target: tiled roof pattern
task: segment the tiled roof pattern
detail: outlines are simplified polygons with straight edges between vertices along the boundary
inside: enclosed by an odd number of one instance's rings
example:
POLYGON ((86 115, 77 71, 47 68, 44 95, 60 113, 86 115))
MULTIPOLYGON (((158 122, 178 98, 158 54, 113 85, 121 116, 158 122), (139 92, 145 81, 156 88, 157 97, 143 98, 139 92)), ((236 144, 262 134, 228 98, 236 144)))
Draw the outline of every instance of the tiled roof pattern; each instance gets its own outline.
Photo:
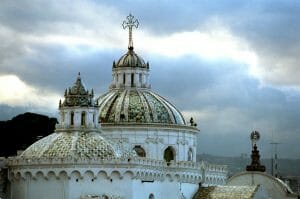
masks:
POLYGON ((67 157, 80 158, 101 158, 103 159, 116 157, 117 155, 113 146, 107 141, 98 133, 92 133, 78 132, 74 133, 64 132, 60 132, 58 133, 54 133, 36 142, 27 148, 21 155, 21 157, 26 158, 63 158, 67 157))
POLYGON ((131 50, 130 50, 119 59, 113 66, 114 68, 121 67, 134 67, 145 68, 149 68, 149 65, 145 63, 145 61, 140 56, 135 53, 133 49, 131 50))
POLYGON ((200 187, 196 194, 194 195, 193 199, 252 199, 254 196, 257 190, 257 186, 211 186, 209 187, 200 187))
POLYGON ((181 114, 172 104, 162 97, 149 90, 133 90, 112 90, 98 98, 98 103, 100 108, 99 114, 100 112, 99 120, 103 123, 156 123, 173 124, 186 125, 183 117, 181 114))

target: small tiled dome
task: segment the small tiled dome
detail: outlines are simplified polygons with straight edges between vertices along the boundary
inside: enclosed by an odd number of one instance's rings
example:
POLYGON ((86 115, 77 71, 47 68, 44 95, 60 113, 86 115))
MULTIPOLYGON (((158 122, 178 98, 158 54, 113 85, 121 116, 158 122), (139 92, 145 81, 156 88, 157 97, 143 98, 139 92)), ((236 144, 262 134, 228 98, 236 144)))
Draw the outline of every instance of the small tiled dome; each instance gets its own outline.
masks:
POLYGON ((138 55, 134 52, 133 48, 129 48, 128 52, 121 57, 116 63, 115 62, 113 66, 114 68, 123 67, 134 67, 145 68, 149 68, 149 64, 144 62, 143 58, 138 55))
POLYGON ((27 148, 21 155, 21 157, 26 158, 64 158, 68 157, 77 158, 102 158, 100 159, 114 158, 118 155, 111 144, 104 139, 99 133, 91 133, 79 132, 75 133, 63 132, 54 133, 36 142, 27 148))

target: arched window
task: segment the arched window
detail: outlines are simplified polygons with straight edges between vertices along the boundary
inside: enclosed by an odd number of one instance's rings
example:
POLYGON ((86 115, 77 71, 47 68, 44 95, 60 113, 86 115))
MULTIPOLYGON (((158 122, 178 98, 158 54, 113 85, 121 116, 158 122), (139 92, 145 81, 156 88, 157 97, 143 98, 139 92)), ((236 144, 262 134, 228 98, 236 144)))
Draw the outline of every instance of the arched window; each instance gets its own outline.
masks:
POLYGON ((93 114, 93 124, 95 121, 95 114, 93 114))
POLYGON ((139 157, 146 157, 146 153, 144 149, 139 145, 136 145, 133 149, 137 154, 139 157))
POLYGON ((87 113, 83 112, 81 114, 81 125, 84 126, 86 125, 86 114, 87 113))
POLYGON ((65 113, 64 112, 60 113, 62 114, 62 122, 66 121, 65 120, 65 113))
POLYGON ((124 72, 123 77, 123 84, 125 84, 126 80, 126 76, 124 72))
POLYGON ((132 73, 131 76, 131 87, 135 86, 134 85, 134 73, 132 73))
POLYGON ((139 74, 139 82, 142 83, 142 74, 139 74))
POLYGON ((154 194, 152 192, 149 196, 149 199, 155 199, 154 194))
POLYGON ((175 149, 174 151, 173 147, 169 146, 165 149, 164 154, 164 160, 168 162, 172 161, 170 160, 175 160, 175 149))
POLYGON ((193 161, 193 152, 191 148, 188 150, 188 161, 193 161))
POLYGON ((74 125, 74 112, 71 112, 71 113, 70 117, 71 115, 70 120, 70 124, 73 125, 74 125))

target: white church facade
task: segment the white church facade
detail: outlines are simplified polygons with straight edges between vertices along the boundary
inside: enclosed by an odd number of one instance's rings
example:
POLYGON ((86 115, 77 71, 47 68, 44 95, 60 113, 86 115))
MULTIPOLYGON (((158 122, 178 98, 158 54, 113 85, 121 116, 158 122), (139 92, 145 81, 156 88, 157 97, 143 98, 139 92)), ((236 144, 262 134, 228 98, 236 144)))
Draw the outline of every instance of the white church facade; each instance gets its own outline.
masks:
POLYGON ((79 73, 74 85, 65 91, 64 100, 59 103, 59 122, 54 133, 40 140, 33 144, 17 157, 12 157, 7 160, 8 168, 8 178, 10 186, 8 195, 10 199, 84 199, 92 198, 119 199, 141 199, 192 198, 198 189, 200 182, 203 186, 214 185, 225 185, 227 177, 227 167, 222 165, 213 165, 206 162, 196 162, 197 137, 199 130, 193 123, 187 124, 180 111, 163 97, 152 91, 149 79, 150 65, 135 53, 132 40, 132 28, 139 24, 131 14, 123 24, 123 28, 129 28, 129 43, 128 50, 117 62, 113 62, 112 69, 112 82, 107 93, 95 99, 93 90, 89 91, 83 86, 79 73))

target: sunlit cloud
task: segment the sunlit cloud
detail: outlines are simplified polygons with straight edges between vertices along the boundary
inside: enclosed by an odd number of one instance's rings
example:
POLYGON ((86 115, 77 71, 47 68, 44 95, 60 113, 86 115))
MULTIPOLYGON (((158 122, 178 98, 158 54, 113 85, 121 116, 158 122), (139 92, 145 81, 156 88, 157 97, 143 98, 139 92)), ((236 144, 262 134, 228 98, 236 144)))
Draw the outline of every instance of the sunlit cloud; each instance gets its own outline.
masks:
POLYGON ((170 57, 174 57, 190 55, 197 56, 200 58, 208 60, 231 60, 242 64, 246 64, 249 68, 250 72, 254 75, 258 75, 259 72, 257 64, 257 56, 255 52, 248 46, 247 42, 235 36, 225 29, 214 29, 216 30, 200 31, 184 32, 180 32, 174 33, 168 36, 159 36, 151 35, 145 32, 141 32, 137 33, 136 42, 138 47, 147 52, 158 54, 170 57))
POLYGON ((57 94, 49 91, 36 88, 27 84, 14 75, 2 75, 0 78, 0 104, 3 104, 11 106, 22 106, 41 110, 42 109, 49 111, 53 111, 57 109, 58 103, 60 96, 57 94))

